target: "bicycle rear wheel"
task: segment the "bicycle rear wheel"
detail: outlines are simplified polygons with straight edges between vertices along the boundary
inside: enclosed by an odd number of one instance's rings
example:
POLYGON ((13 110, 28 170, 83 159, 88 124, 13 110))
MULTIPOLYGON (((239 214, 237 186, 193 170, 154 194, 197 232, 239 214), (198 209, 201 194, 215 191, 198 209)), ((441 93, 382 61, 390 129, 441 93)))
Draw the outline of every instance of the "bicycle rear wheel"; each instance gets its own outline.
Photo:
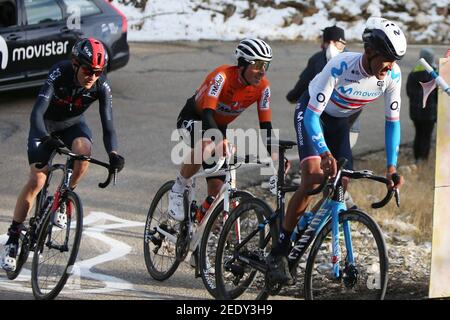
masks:
MULTIPOLYGON (((216 292, 215 273, 215 263, 218 241, 227 217, 225 216, 223 201, 213 211, 206 224, 203 233, 200 246, 200 256, 199 260, 201 277, 206 288, 211 295, 216 298, 217 296, 216 292)), ((247 199, 253 198, 252 194, 247 191, 234 191, 230 199, 230 211, 237 207, 241 202, 247 199)))
POLYGON ((270 253, 272 239, 276 239, 277 231, 276 222, 271 226, 268 224, 264 225, 261 223, 273 213, 270 207, 263 201, 257 198, 253 198, 244 201, 235 209, 227 220, 219 239, 216 256, 215 265, 215 273, 217 298, 222 299, 244 299, 248 300, 261 299, 267 299, 268 295, 265 286, 266 256, 270 253), (245 242, 245 240, 249 240, 241 247, 236 247, 240 244, 245 242))
POLYGON ((180 262, 176 255, 176 244, 180 228, 180 222, 170 219, 168 213, 169 193, 175 181, 168 181, 157 192, 151 204, 147 217, 144 236, 144 256, 147 269, 150 275, 156 280, 162 281, 168 279, 176 270, 180 262), (162 234, 166 231, 166 235, 162 234), (173 237, 172 241, 169 237, 173 237))
POLYGON ((374 220, 365 213, 359 210, 350 210, 340 214, 339 222, 341 258, 340 265, 340 279, 335 279, 332 275, 332 243, 331 220, 326 224, 314 241, 307 263, 305 275, 305 291, 306 299, 356 300, 360 299, 369 300, 383 299, 386 291, 388 275, 388 260, 386 248, 383 236, 379 227, 374 220), (353 250, 354 264, 348 263, 349 251, 343 237, 345 225, 349 226, 353 250))
POLYGON ((52 211, 46 213, 43 218, 44 219, 39 230, 32 263, 32 273, 31 277, 33 293, 36 299, 52 299, 56 297, 65 285, 68 278, 72 273, 78 252, 81 239, 83 224, 83 212, 81 202, 78 196, 73 192, 67 191, 65 198, 60 204, 56 211, 60 210, 60 207, 65 205, 67 217, 67 224, 66 228, 61 228, 53 224, 53 217, 56 212, 52 211))

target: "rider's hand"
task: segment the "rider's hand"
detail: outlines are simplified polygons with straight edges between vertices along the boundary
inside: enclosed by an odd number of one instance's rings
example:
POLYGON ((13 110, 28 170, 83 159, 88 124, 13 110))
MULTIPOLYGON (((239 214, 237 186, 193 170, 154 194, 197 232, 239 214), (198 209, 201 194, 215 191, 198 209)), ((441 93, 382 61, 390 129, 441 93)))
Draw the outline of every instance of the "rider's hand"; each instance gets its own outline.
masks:
POLYGON ((320 155, 321 159, 321 161, 320 166, 323 171, 325 176, 329 177, 333 177, 336 175, 337 171, 337 165, 336 160, 328 150, 320 155))
POLYGON ((112 153, 109 153, 110 170, 117 170, 117 172, 119 172, 123 169, 125 162, 124 158, 116 153, 114 152, 110 152, 112 153))
POLYGON ((391 182, 390 187, 395 189, 400 190, 405 181, 404 182, 404 177, 400 175, 396 172, 396 168, 393 166, 389 166, 387 170, 386 176, 389 181, 391 182))
POLYGON ((230 146, 228 141, 227 139, 223 139, 221 143, 222 145, 222 155, 226 157, 230 157, 232 152, 232 150, 230 150, 230 146))
POLYGON ((48 136, 45 137, 40 140, 42 141, 40 147, 49 152, 51 152, 56 149, 63 148, 65 147, 65 145, 61 140, 48 136))

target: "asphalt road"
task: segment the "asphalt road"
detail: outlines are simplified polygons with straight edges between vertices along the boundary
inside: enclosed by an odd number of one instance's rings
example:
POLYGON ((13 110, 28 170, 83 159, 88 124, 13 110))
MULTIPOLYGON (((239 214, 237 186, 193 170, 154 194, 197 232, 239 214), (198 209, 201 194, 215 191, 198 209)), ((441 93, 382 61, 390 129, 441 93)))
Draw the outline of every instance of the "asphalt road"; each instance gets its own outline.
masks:
MULTIPOLYGON (((84 203, 85 224, 79 260, 82 278, 71 280, 58 298, 65 299, 184 299, 210 298, 199 279, 195 279, 193 270, 186 263, 167 281, 160 283, 151 278, 145 268, 142 245, 143 227, 149 205, 158 188, 164 181, 175 178, 177 167, 170 160, 171 149, 175 145, 170 139, 180 109, 209 71, 221 64, 232 64, 235 43, 210 42, 178 43, 131 43, 131 59, 126 67, 108 75, 112 86, 115 124, 119 139, 119 151, 126 157, 126 167, 119 177, 118 184, 105 190, 96 187, 97 183, 104 179, 106 173, 102 168, 91 166, 89 173, 77 189, 84 203)), ((26 142, 29 126, 29 115, 38 90, 33 89, 0 94, 0 101, 0 208, 0 244, 6 240, 5 234, 10 223, 16 198, 27 178, 28 166, 26 155, 26 142)), ((271 42, 275 57, 268 74, 272 89, 273 125, 280 129, 282 138, 295 140, 293 121, 294 106, 285 101, 285 95, 293 86, 308 57, 318 50, 319 45, 315 43, 271 42)), ((356 154, 384 148, 384 111, 380 101, 366 108, 362 115, 362 132, 354 150, 356 154)), ((32 299, 30 284, 30 262, 20 277, 12 282, 6 279, 4 272, 0 270, 0 299, 32 299)), ((88 123, 94 134, 94 157, 106 160, 97 105, 95 103, 86 113, 88 123)), ((408 101, 403 87, 402 122, 402 143, 410 143, 413 138, 413 127, 408 115, 408 101)), ((400 62, 404 85, 408 73, 417 61, 420 46, 410 46, 406 57, 400 62)), ((231 127, 236 128, 251 128, 259 125, 254 107, 242 115, 231 127)), ((438 56, 443 56, 446 48, 442 46, 433 46, 438 56)), ((348 44, 349 51, 362 51, 361 45, 348 44)))

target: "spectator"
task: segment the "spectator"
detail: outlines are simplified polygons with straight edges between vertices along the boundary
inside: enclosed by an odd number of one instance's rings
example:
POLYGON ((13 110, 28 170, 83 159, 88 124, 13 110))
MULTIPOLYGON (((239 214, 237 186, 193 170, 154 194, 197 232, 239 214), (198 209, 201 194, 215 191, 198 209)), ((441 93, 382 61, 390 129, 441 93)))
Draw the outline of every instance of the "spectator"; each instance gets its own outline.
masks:
POLYGON ((289 102, 295 103, 308 88, 310 82, 324 67, 329 60, 344 50, 346 44, 344 30, 336 26, 328 27, 323 30, 323 34, 321 46, 322 50, 314 54, 308 61, 307 67, 301 74, 294 88, 288 93, 286 97, 289 102))
MULTIPOLYGON (((424 83, 432 80, 431 76, 419 62, 414 68, 408 76, 406 87, 409 99, 410 111, 410 117, 413 122, 415 127, 414 148, 414 156, 417 164, 428 159, 429 154, 432 134, 437 117, 437 89, 432 91, 427 100, 425 109, 423 106, 423 90, 420 82, 424 83)), ((420 52, 420 58, 424 58, 436 71, 436 67, 434 51, 430 48, 423 48, 420 52)))

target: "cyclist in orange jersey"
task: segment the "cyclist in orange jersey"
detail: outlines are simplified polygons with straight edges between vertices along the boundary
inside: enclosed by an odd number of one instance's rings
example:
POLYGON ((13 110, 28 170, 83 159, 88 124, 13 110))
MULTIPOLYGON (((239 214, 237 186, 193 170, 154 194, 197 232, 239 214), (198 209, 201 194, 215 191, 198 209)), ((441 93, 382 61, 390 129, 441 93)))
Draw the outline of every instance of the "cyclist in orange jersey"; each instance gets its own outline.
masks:
MULTIPOLYGON (((201 147, 203 152, 211 154, 216 150, 228 152, 226 136, 227 125, 253 104, 257 103, 258 115, 261 129, 268 130, 268 138, 272 128, 271 121, 270 98, 270 86, 266 75, 272 56, 272 50, 267 43, 259 39, 245 39, 240 42, 235 51, 235 56, 237 60, 237 66, 224 65, 217 68, 209 74, 192 97, 188 99, 177 120, 177 127, 193 149, 196 144, 194 138, 196 129, 201 130, 200 137, 208 130, 213 129, 219 130, 221 134, 213 140, 206 137, 202 138, 201 147)), ((194 163, 194 151, 192 151, 190 161, 184 161, 169 196, 169 213, 172 218, 180 221, 184 219, 183 198, 183 191, 191 183, 190 179, 201 167, 206 168, 213 166, 204 163, 194 163)), ((207 178, 208 196, 214 196, 219 192, 226 176, 207 178)))

